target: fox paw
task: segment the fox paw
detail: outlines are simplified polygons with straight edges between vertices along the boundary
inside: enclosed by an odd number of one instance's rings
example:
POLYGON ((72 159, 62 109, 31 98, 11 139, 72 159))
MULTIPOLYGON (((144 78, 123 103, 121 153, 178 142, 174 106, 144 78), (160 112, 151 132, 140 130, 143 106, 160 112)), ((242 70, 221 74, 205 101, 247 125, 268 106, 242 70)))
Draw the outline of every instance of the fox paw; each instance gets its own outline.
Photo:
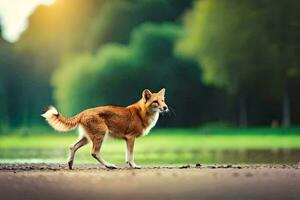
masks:
POLYGON ((74 169, 73 168, 73 160, 69 161, 68 160, 68 165, 70 170, 74 169))
POLYGON ((127 162, 130 167, 134 169, 141 169, 141 166, 134 164, 136 163, 131 162, 127 162))
POLYGON ((109 169, 117 169, 117 166, 113 164, 106 164, 105 167, 109 169))

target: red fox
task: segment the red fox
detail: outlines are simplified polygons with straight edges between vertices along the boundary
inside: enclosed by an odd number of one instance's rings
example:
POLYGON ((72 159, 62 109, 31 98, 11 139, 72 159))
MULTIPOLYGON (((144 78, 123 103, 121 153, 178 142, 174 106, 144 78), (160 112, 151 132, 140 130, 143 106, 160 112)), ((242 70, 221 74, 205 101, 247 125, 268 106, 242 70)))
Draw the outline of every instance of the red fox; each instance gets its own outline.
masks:
POLYGON ((78 149, 85 145, 90 141, 92 142, 92 150, 91 155, 104 166, 111 169, 117 168, 116 166, 105 161, 99 154, 104 137, 108 134, 115 138, 125 139, 127 145, 126 154, 126 163, 132 168, 140 168, 140 166, 136 165, 134 161, 134 145, 136 137, 144 136, 148 134, 150 130, 154 127, 159 117, 159 113, 166 112, 168 111, 168 107, 165 101, 165 88, 156 93, 151 93, 151 90, 145 89, 142 93, 142 98, 137 102, 126 107, 109 106, 105 106, 87 109, 70 118, 66 118, 59 113, 56 108, 50 106, 46 112, 41 115, 43 116, 50 125, 52 127, 56 130, 62 132, 66 132, 75 129, 77 126, 79 130, 79 140, 70 146, 70 152, 68 162, 69 169, 72 169, 75 153, 78 149))

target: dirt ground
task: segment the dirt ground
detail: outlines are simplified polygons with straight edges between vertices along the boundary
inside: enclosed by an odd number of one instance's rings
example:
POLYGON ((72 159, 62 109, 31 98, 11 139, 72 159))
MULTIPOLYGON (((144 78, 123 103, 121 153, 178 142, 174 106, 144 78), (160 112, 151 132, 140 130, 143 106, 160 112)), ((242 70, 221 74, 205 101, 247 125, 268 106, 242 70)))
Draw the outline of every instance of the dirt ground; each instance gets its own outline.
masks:
POLYGON ((68 199, 77 200, 102 199, 106 200, 115 199, 132 199, 136 200, 159 199, 181 200, 194 199, 276 199, 300 199, 300 169, 298 165, 240 165, 242 166, 230 165, 183 166, 177 167, 145 167, 142 169, 129 169, 125 167, 114 170, 108 170, 96 165, 75 165, 75 170, 68 170, 66 165, 52 164, 0 164, 0 199, 20 200, 51 199, 68 199))

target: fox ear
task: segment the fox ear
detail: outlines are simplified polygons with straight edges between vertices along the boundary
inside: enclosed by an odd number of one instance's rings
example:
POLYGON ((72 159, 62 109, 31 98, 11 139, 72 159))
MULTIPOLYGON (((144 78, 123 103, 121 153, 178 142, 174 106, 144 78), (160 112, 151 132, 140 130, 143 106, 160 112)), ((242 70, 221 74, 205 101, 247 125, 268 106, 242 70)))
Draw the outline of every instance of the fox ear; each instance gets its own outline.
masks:
POLYGON ((145 103, 148 102, 146 101, 150 99, 152 94, 150 90, 146 89, 143 91, 142 97, 145 103))
POLYGON ((162 96, 164 97, 165 95, 165 88, 162 88, 158 93, 162 96))

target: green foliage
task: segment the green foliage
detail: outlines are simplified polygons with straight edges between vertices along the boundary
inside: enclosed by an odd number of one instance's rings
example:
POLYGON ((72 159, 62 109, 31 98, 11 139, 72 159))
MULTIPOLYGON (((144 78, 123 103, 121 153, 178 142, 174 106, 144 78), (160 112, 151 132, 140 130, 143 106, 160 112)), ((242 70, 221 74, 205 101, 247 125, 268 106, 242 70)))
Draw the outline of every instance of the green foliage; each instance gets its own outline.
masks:
MULTIPOLYGON (((58 103, 58 107, 63 109, 67 114, 74 114, 82 110, 93 106, 97 106, 105 103, 105 97, 112 83, 110 80, 113 76, 123 77, 122 72, 117 70, 131 66, 128 64, 128 53, 122 49, 125 48, 118 45, 109 45, 99 50, 99 53, 95 56, 87 54, 78 56, 70 57, 70 61, 66 61, 64 65, 55 72, 52 81, 55 89, 54 94, 58 103), (116 72, 121 74, 113 74, 109 72, 111 66, 113 69, 117 68, 116 72)), ((127 71, 131 71, 128 67, 127 71)))
MULTIPOLYGON (((8 121, 8 116, 7 118, 8 112, 7 107, 8 99, 7 95, 8 95, 7 87, 8 83, 9 85, 7 77, 4 75, 7 75, 10 63, 12 62, 10 54, 11 49, 9 45, 3 40, 1 36, 0 37, 0 84, 0 124, 2 124, 2 126, 7 125, 8 121)), ((3 128, 5 127, 0 127, 0 133, 3 128)), ((0 25, 0 29, 1 31, 1 27, 0 25)))
MULTIPOLYGON (((243 1, 233 0, 224 1, 212 0, 207 1, 198 1, 192 10, 186 15, 185 20, 186 37, 178 45, 178 50, 180 53, 196 60, 200 63, 203 71, 203 77, 205 82, 219 87, 236 96, 239 97, 240 107, 240 125, 247 125, 247 110, 249 98, 255 97, 256 103, 258 98, 265 99, 273 98, 273 102, 278 105, 279 100, 282 96, 282 115, 281 119, 285 126, 289 126, 291 117, 290 99, 292 89, 300 86, 300 82, 294 80, 299 79, 300 63, 300 50, 299 46, 300 28, 299 12, 300 4, 299 0, 286 1, 284 0, 279 0, 275 2, 270 0, 247 0, 243 1)), ((274 115, 273 118, 278 119, 278 115, 274 115)), ((260 114, 255 117, 259 118, 260 114)))
POLYGON ((135 101, 139 98, 143 89, 148 88, 155 91, 163 87, 167 87, 167 99, 170 106, 175 108, 176 115, 167 119, 163 118, 159 123, 172 126, 193 125, 214 121, 235 123, 237 117, 235 107, 240 102, 240 108, 244 107, 244 114, 247 106, 250 124, 280 124, 280 99, 284 93, 285 116, 289 116, 290 109, 294 123, 299 123, 300 107, 299 82, 300 70, 300 22, 299 18, 300 0, 285 1, 257 0, 229 0, 225 1, 211 0, 196 1, 192 9, 188 10, 194 0, 179 1, 174 0, 59 0, 49 6, 40 6, 30 15, 28 27, 23 33, 19 41, 14 44, 9 44, 0 39, 0 131, 4 130, 3 126, 28 126, 43 123, 40 114, 43 107, 53 103, 54 95, 61 111, 69 116, 86 108, 105 104, 126 105, 135 101), (186 13, 183 29, 180 24, 181 16, 186 13), (212 86, 203 85, 202 80, 208 83, 212 86), (224 91, 232 94, 229 99, 224 91), (178 45, 174 54, 174 42, 178 45), (218 91, 213 86, 219 86, 218 91), (52 85, 49 84, 52 76, 52 85))
MULTIPOLYGON (((85 57, 84 52, 90 53, 91 47, 95 50, 101 45, 109 42, 122 43, 127 42, 132 29, 146 21, 175 21, 192 1, 177 2, 173 0, 115 0, 111 1, 97 0, 60 0, 48 6, 43 5, 38 7, 29 18, 28 27, 22 34, 19 40, 11 46, 15 50, 16 56, 8 69, 4 73, 1 62, 0 66, 2 74, 11 83, 7 84, 2 84, 3 79, 0 80, 0 93, 1 97, 0 104, 3 105, 0 111, 4 111, 0 115, 2 120, 13 122, 9 125, 14 126, 36 124, 42 123, 40 113, 46 105, 53 104, 53 90, 50 84, 50 78, 59 65, 73 55, 81 56, 85 57), (4 91, 19 91, 8 94, 4 91)), ((88 103, 80 106, 86 108, 88 103)), ((9 60, 9 53, 5 53, 9 60)), ((67 73, 72 75, 72 70, 67 73)), ((93 103, 89 107, 97 103, 93 103)), ((91 100, 91 103, 96 101, 91 100)))
POLYGON ((299 56, 294 57, 300 53, 296 51, 298 41, 295 32, 299 33, 299 15, 297 8, 299 8, 299 1, 287 2, 282 0, 274 2, 269 0, 261 1, 241 1, 235 0, 223 1, 211 0, 209 1, 199 1, 191 12, 186 15, 185 21, 185 25, 187 32, 185 39, 179 43, 178 48, 180 52, 195 58, 201 64, 205 81, 212 84, 225 88, 231 92, 239 92, 256 88, 272 89, 281 85, 278 81, 285 79, 290 68, 299 66, 299 56), (266 79, 266 74, 272 78, 266 79), (274 20, 274 16, 278 17, 278 20, 274 20), (280 62, 281 57, 285 62, 280 62), (292 14, 286 15, 287 11, 292 14))
POLYGON ((201 111, 207 109, 212 94, 209 93, 207 88, 203 86, 200 77, 200 72, 195 63, 176 57, 173 52, 173 47, 176 40, 181 37, 182 31, 179 26, 171 24, 156 25, 147 23, 142 25, 133 32, 130 42, 128 46, 113 45, 108 45, 101 48, 95 56, 82 56, 67 63, 60 68, 54 75, 53 82, 56 99, 60 108, 61 108, 69 114, 74 114, 80 111, 84 108, 108 104, 125 106, 134 102, 140 99, 143 89, 148 88, 153 91, 157 91, 163 87, 167 88, 167 100, 170 106, 176 108, 176 118, 172 118, 172 123, 178 125, 190 125, 197 124, 202 118, 201 111))
POLYGON ((18 48, 25 51, 33 53, 35 55, 39 55, 40 59, 36 58, 41 62, 41 57, 46 60, 46 66, 39 66, 40 68, 44 68, 54 67, 48 64, 55 64, 56 64, 57 60, 66 53, 76 50, 83 50, 83 41, 86 36, 86 30, 89 28, 90 24, 102 8, 103 0, 60 0, 49 6, 42 5, 37 8, 29 18, 29 25, 26 31, 21 36, 17 44, 18 48), (51 63, 49 56, 55 60, 51 63))
POLYGON ((6 127, 18 125, 22 123, 26 123, 27 113, 28 96, 31 91, 25 91, 27 86, 30 85, 30 79, 24 78, 24 74, 26 74, 25 62, 20 60, 21 56, 16 52, 13 45, 4 41, 0 36, 0 132, 2 132, 6 127))
POLYGON ((158 22, 175 21, 182 13, 185 8, 191 4, 192 0, 182 1, 184 2, 179 2, 172 0, 115 0, 113 1, 107 1, 104 5, 99 14, 95 19, 92 24, 89 33, 89 37, 87 37, 87 43, 90 49, 96 50, 102 45, 106 43, 112 42, 123 43, 127 43, 129 39, 132 30, 141 24, 145 22, 158 22))
POLYGON ((89 25, 90 19, 97 14, 102 4, 102 1, 96 0, 60 0, 49 6, 41 6, 36 9, 30 17, 28 27, 22 34, 19 40, 13 44, 9 44, 0 39, 0 121, 6 121, 0 125, 1 126, 7 125, 13 127, 22 125, 27 126, 34 124, 38 124, 43 122, 40 116, 41 112, 45 106, 52 103, 52 90, 49 79, 52 75, 53 71, 64 56, 72 51, 84 49, 82 41, 86 36, 86 30, 89 25))

